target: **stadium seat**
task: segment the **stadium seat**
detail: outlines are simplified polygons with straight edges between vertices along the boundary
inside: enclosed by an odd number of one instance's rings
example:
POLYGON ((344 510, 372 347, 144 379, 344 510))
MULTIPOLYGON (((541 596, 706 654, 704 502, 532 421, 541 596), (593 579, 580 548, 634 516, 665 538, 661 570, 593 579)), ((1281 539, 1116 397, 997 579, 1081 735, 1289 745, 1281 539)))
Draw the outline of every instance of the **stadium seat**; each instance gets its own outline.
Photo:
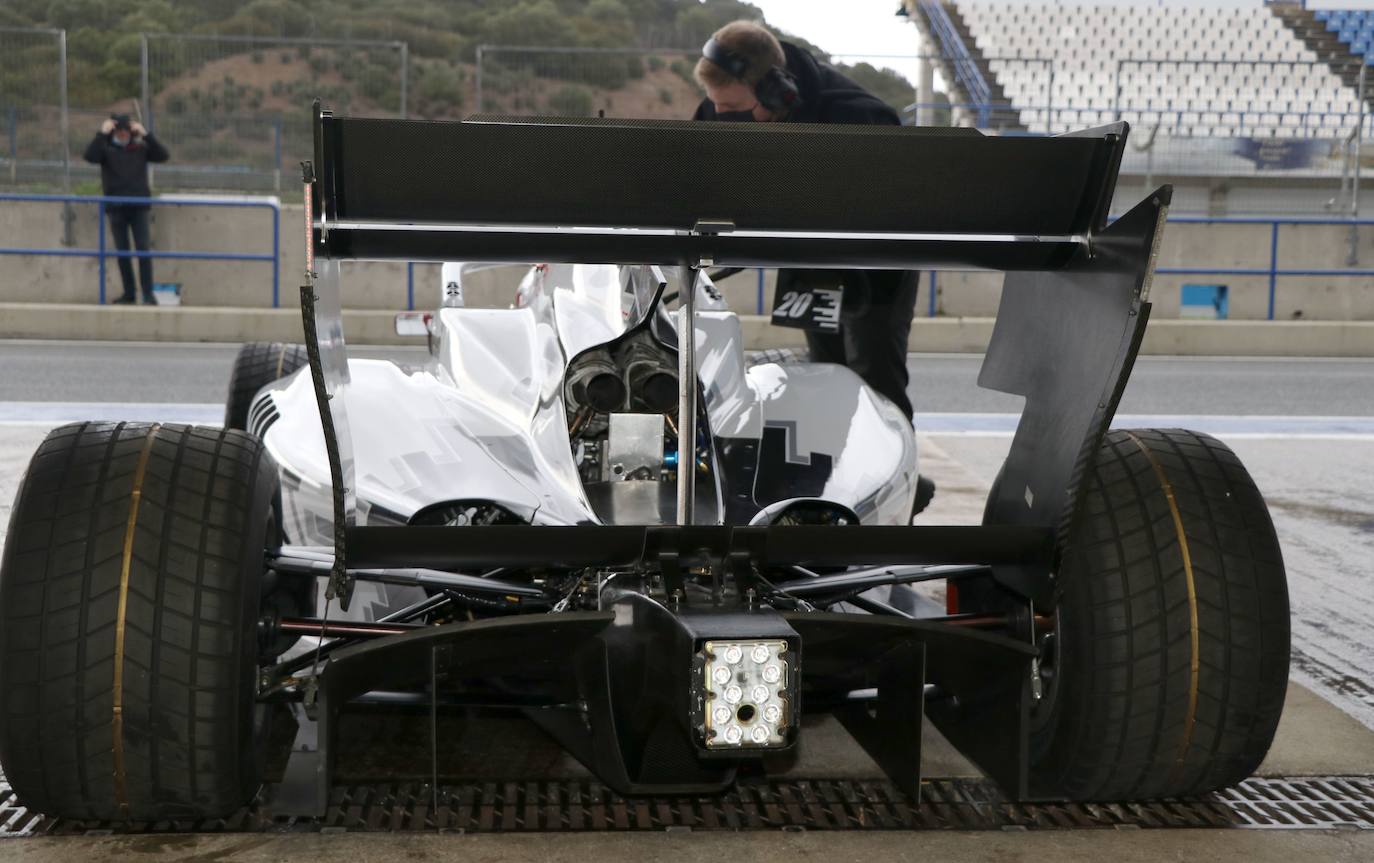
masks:
MULTIPOLYGON (((1054 128, 1111 121, 1118 111, 1129 121, 1151 123, 1162 118, 1163 128, 1178 128, 1180 134, 1309 136, 1346 125, 1346 119, 1334 113, 1337 125, 1329 126, 1322 113, 1354 111, 1358 96, 1259 0, 1163 0, 1151 4, 1115 0, 953 0, 984 57, 1011 58, 990 61, 990 68, 1027 126, 1045 127, 1044 109, 1052 107, 1054 128), (1047 84, 1053 73, 1053 94, 1047 84)), ((1374 63, 1374 10, 1316 10, 1318 20, 1352 44, 1352 52, 1374 63)))

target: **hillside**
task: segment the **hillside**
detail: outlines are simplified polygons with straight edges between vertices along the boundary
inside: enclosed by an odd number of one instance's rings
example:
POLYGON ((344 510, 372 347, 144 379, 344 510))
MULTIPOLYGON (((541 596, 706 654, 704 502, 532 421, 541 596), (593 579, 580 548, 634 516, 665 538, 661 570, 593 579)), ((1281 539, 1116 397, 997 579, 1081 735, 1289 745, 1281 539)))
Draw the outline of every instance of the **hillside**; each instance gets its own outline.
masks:
MULTIPOLYGON (((310 96, 320 95, 342 111, 392 114, 400 105, 399 53, 393 48, 286 47, 255 51, 241 44, 161 38, 158 34, 178 34, 398 41, 409 44, 408 112, 414 117, 453 118, 476 111, 538 113, 685 117, 700 96, 689 72, 694 58, 657 50, 700 45, 719 25, 737 18, 764 19, 758 7, 733 0, 385 0, 362 4, 345 0, 6 0, 0 7, 0 27, 64 27, 68 32, 70 104, 76 109, 125 109, 140 90, 140 33, 149 33, 150 84, 159 120, 291 114, 310 96), (486 56, 483 66, 483 106, 475 105, 475 58, 478 45, 552 46, 590 49, 646 49, 655 53, 619 56, 529 52, 486 56)), ((24 103, 26 95, 52 92, 50 47, 11 49, 0 66, 0 101, 24 103)), ((895 73, 861 64, 846 71, 899 109, 912 101, 912 86, 895 73)), ((825 57, 824 51, 799 39, 781 34, 825 57)))

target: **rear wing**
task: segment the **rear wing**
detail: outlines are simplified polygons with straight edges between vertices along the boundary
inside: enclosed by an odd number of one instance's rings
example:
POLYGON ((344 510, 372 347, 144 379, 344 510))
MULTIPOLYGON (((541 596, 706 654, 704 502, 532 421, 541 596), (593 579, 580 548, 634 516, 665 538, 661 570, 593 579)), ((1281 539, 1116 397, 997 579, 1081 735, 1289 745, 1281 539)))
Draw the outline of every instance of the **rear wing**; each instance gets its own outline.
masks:
POLYGON ((679 265, 684 258, 713 260, 716 265, 905 268, 929 266, 1021 270, 1058 269, 1105 224, 1127 135, 1124 122, 1065 137, 985 136, 971 129, 656 121, 478 118, 456 123, 336 117, 317 110, 315 124, 315 254, 342 259, 489 260, 679 265))

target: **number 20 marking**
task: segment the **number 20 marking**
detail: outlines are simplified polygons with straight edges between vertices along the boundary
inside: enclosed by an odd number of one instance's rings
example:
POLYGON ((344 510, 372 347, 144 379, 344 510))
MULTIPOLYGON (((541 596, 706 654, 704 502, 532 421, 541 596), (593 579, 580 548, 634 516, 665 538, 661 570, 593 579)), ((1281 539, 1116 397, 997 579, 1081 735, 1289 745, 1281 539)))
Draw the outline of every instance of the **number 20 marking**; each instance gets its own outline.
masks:
POLYGON ((795 319, 802 318, 810 308, 814 296, 809 292, 801 293, 793 291, 789 291, 784 294, 783 300, 775 310, 774 315, 781 317, 789 317, 795 319))

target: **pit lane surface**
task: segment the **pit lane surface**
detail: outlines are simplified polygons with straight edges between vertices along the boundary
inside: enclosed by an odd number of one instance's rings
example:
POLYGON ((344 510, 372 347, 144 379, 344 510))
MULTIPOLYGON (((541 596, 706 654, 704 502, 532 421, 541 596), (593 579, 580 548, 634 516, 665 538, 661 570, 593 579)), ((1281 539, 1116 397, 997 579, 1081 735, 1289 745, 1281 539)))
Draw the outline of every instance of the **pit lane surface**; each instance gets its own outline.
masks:
MULTIPOLYGON (((1312 700, 1302 685, 1291 690, 1287 737, 1294 744, 1318 739, 1335 744, 1316 761, 1307 746, 1278 747, 1266 766, 1271 773, 1368 773, 1374 770, 1368 729, 1374 729, 1374 694, 1368 669, 1374 668, 1374 591, 1368 581, 1374 546, 1374 411, 1374 362, 1331 360, 1215 360, 1142 358, 1121 407, 1121 425, 1183 425, 1210 431, 1229 442, 1250 468, 1271 506, 1288 567, 1294 614, 1294 680, 1325 698, 1312 700), (1334 738, 1330 727, 1307 724, 1308 715, 1340 723, 1329 702, 1365 725, 1346 724, 1334 738)), ((0 525, 4 525, 24 463, 47 429, 64 421, 97 417, 217 422, 235 346, 0 342, 0 525)), ((879 856, 885 859, 979 859, 1053 854, 1076 859, 1190 857, 1222 851, 1257 859, 1286 860, 1301 852, 1323 859, 1374 860, 1368 838, 1323 834, 1300 841, 1251 835, 1218 845, 1203 832, 1131 837, 1097 834, 1092 840, 993 835, 976 841, 924 836, 908 844, 878 837, 812 835, 739 845, 727 837, 639 837, 610 846, 586 836, 539 842, 537 837, 503 837, 446 849, 412 837, 395 846, 372 836, 347 847, 360 860, 443 853, 478 860, 533 856, 542 859, 651 859, 671 854, 684 860, 751 857, 758 860, 879 856)), ((924 471, 940 485, 928 523, 974 523, 1007 446, 1020 399, 975 388, 979 357, 917 356, 911 362, 924 471)), ((96 858, 142 852, 163 859, 276 859, 281 856, 343 853, 328 837, 241 841, 222 837, 150 837, 60 844, 25 842, 5 848, 11 859, 61 859, 86 853, 96 858)), ((421 353, 391 349, 373 354, 415 360, 421 353)))

